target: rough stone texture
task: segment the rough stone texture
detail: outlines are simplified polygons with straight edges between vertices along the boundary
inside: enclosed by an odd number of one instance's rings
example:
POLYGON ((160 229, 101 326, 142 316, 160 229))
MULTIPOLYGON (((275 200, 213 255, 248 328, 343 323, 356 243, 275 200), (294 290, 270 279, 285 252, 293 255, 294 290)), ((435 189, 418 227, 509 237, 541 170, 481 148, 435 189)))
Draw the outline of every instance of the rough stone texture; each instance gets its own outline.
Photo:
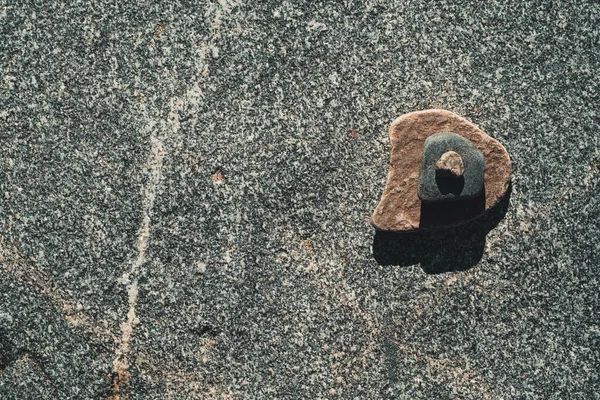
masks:
MULTIPOLYGON (((430 203, 444 201, 452 201, 470 199, 483 195, 484 185, 484 157, 480 150, 469 140, 457 134, 446 132, 442 132, 430 136, 425 140, 419 167, 418 184, 418 196, 421 201, 430 203), (453 177, 443 173, 441 174, 438 166, 441 162, 447 165, 453 160, 454 167, 462 171, 459 176, 453 177), (457 150, 459 154, 451 150, 457 150)), ((506 168, 510 169, 511 164, 507 163, 506 168)), ((484 203, 485 198, 481 198, 484 203)))
MULTIPOLYGON (((419 176, 419 169, 423 155, 424 143, 429 136, 445 132, 452 132, 462 136, 472 142, 483 155, 485 166, 484 176, 485 188, 485 202, 478 212, 469 213, 465 216, 441 222, 433 227, 453 226, 467 221, 496 206, 506 193, 510 184, 511 164, 509 156, 503 145, 486 134, 471 122, 449 111, 433 109, 409 113, 399 117, 390 125, 389 132, 391 145, 388 178, 381 199, 372 216, 372 222, 376 229, 384 231, 413 231, 421 228, 422 206, 418 196, 419 176)), ((435 174, 432 165, 430 173, 435 174)))
POLYGON ((596 1, 259 1, 80 2, 20 0, 0 3, 0 399, 106 399, 115 394, 122 399, 518 399, 588 399, 598 397, 600 333, 600 246, 600 114, 598 98, 600 4, 596 1), (459 238, 402 239, 403 260, 392 265, 373 256, 378 246, 368 218, 380 198, 387 172, 390 120, 409 111, 445 108, 467 118, 507 146, 513 161, 513 189, 507 214, 476 248, 468 230, 459 238), (472 269, 433 275, 427 267, 437 262, 450 271, 467 268, 470 257, 472 269), (121 381, 115 378, 115 359, 126 362, 121 381), (440 247, 453 247, 456 253, 440 253, 440 247))
POLYGON ((443 154, 435 164, 435 169, 436 175, 441 177, 456 178, 460 178, 464 173, 464 164, 462 159, 460 155, 454 151, 448 151, 443 154))

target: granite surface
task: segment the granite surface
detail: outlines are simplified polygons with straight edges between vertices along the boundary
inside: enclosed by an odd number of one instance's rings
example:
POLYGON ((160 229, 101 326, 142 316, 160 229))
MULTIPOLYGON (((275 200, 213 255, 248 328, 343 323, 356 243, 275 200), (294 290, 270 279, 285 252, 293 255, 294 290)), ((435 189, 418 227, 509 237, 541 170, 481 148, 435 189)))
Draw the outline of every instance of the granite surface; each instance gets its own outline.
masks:
POLYGON ((600 2, 592 1, 316 1, 116 2, 0 1, 0 399, 265 399, 461 398, 484 399, 587 399, 600 397, 600 74, 600 2), (492 223, 444 235, 403 238, 376 235, 368 220, 383 190, 389 157, 388 125, 402 113, 429 108, 445 108, 469 119, 506 146, 514 163, 511 200, 492 223))

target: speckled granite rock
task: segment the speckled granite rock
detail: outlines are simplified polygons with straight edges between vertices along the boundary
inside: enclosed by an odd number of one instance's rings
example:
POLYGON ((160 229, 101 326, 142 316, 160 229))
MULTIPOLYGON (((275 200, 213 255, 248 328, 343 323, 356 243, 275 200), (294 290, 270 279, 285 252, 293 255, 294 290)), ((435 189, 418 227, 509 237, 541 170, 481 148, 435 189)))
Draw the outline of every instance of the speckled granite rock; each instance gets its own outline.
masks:
POLYGON ((600 342, 599 295, 600 147, 598 93, 600 4, 596 1, 361 1, 77 2, 24 0, 0 3, 0 398, 5 399, 319 399, 591 399, 600 391, 598 371, 600 342), (395 116, 430 108, 445 108, 467 118, 506 146, 514 162, 510 206, 495 228, 471 225, 451 236, 424 233, 409 238, 375 235, 369 219, 385 184, 390 145, 387 130, 395 116))

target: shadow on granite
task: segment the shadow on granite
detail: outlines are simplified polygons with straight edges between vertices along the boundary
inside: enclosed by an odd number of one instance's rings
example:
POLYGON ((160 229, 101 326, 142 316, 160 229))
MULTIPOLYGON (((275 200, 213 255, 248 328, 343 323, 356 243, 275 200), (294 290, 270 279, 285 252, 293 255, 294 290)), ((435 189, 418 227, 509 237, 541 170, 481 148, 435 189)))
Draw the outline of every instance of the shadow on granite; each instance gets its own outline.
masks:
POLYGON ((438 274, 447 272, 468 270, 477 264, 483 256, 485 245, 486 235, 492 229, 504 218, 508 208, 512 186, 510 186, 502 200, 485 215, 459 227, 440 231, 421 231, 409 233, 376 232, 373 241, 373 255, 379 265, 408 266, 419 263, 424 272, 431 274, 438 274))

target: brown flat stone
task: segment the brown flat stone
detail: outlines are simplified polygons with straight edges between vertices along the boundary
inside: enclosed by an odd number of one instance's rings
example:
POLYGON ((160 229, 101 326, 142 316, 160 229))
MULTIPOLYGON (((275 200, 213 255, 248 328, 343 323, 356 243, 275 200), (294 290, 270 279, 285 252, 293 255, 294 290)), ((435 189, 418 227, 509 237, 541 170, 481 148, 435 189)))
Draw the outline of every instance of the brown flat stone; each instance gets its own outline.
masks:
POLYGON ((510 184, 511 163, 509 155, 503 145, 486 134, 475 125, 461 117, 449 111, 433 109, 409 113, 401 116, 392 123, 389 131, 391 147, 390 164, 386 185, 381 199, 372 216, 372 224, 379 231, 413 231, 421 229, 435 229, 456 226, 478 217, 496 205, 505 196, 510 184), (453 132, 470 140, 483 154, 485 163, 484 178, 484 193, 482 197, 462 204, 444 205, 422 205, 417 195, 419 168, 422 156, 424 142, 429 136, 441 132, 453 132))

